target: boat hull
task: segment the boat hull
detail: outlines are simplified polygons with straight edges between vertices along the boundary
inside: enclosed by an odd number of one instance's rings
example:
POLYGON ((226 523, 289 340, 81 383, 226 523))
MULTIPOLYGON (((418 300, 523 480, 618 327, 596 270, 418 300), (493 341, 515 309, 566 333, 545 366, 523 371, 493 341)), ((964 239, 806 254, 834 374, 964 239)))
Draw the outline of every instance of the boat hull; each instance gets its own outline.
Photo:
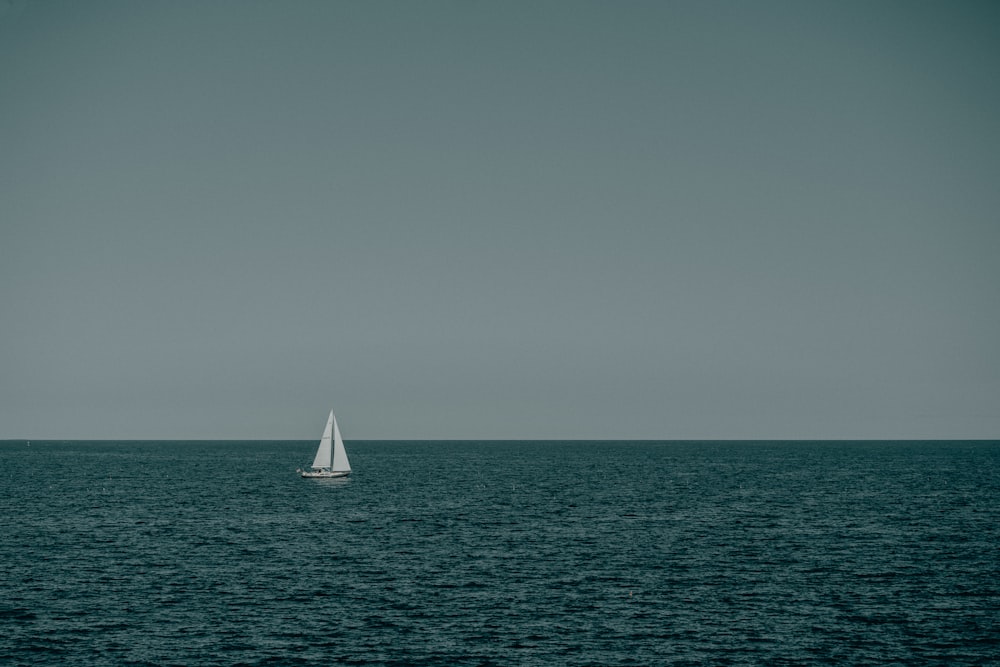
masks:
POLYGON ((301 471, 301 477, 306 478, 336 478, 345 477, 349 475, 351 471, 301 471))

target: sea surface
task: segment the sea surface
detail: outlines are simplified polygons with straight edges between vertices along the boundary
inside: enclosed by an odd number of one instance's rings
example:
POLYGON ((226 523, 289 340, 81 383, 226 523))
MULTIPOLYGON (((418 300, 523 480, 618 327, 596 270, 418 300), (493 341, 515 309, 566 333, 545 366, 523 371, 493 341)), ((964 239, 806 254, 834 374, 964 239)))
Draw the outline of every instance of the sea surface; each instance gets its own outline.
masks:
POLYGON ((311 462, 316 442, 106 442, 0 441, 0 665, 1000 665, 1000 442, 346 442, 355 473, 342 480, 301 480, 295 469, 311 462))

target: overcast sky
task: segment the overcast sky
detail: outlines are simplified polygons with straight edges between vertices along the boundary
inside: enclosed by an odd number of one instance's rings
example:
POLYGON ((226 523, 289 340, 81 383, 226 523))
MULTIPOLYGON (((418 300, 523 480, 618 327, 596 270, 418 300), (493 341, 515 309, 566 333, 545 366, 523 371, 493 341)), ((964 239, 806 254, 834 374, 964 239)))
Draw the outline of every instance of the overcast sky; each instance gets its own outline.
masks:
POLYGON ((520 438, 997 438, 1000 434, 1000 6, 994 2, 701 2, 466 1, 336 2, 31 2, 0 0, 0 438, 318 438, 331 406, 347 439, 520 438))

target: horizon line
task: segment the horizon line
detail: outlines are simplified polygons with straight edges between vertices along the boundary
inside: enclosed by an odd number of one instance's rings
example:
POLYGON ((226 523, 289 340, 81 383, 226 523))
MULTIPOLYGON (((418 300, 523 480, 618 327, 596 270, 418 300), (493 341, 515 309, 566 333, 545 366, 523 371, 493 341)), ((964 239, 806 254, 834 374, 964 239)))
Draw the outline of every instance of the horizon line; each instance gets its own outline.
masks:
MULTIPOLYGON (((748 438, 344 438, 344 442, 411 442, 415 443, 436 442, 495 442, 499 443, 528 442, 546 442, 550 443, 577 442, 637 443, 670 442, 745 442, 749 443, 772 442, 979 442, 1000 442, 1000 437, 895 437, 887 438, 865 437, 823 437, 789 438, 752 437, 748 438)), ((113 443, 130 442, 144 443, 163 442, 224 442, 228 443, 243 442, 313 442, 317 438, 202 438, 196 437, 174 438, 0 438, 0 443, 63 442, 109 442, 113 443)))

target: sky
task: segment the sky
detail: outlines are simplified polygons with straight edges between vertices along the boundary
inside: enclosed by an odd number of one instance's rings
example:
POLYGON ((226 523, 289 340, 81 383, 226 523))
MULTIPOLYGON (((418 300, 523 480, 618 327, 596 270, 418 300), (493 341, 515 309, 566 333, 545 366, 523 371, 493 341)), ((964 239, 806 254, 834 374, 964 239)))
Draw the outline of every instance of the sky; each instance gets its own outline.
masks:
POLYGON ((717 439, 1000 438, 1000 5, 994 2, 538 1, 43 2, 0 0, 0 439, 318 439, 330 407, 350 439, 717 439))

